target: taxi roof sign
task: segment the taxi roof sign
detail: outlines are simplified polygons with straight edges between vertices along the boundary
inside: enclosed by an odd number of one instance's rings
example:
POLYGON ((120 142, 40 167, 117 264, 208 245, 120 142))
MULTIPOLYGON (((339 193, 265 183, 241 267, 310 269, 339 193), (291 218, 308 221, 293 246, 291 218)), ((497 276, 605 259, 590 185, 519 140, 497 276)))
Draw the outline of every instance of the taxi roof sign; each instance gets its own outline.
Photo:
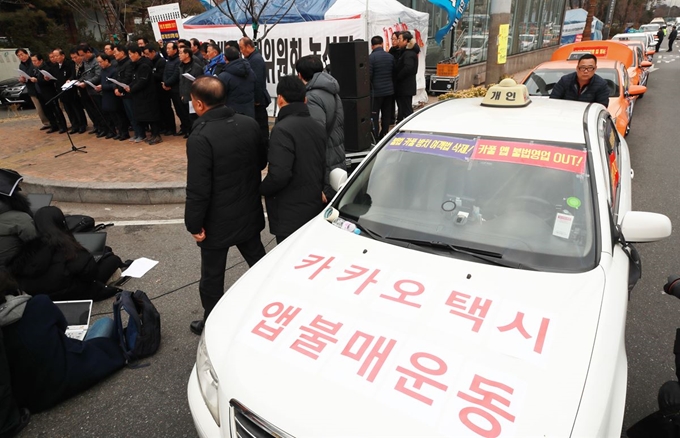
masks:
POLYGON ((531 100, 526 86, 522 84, 518 84, 511 78, 505 78, 498 84, 489 88, 481 104, 483 106, 508 107, 524 107, 530 104, 531 100))

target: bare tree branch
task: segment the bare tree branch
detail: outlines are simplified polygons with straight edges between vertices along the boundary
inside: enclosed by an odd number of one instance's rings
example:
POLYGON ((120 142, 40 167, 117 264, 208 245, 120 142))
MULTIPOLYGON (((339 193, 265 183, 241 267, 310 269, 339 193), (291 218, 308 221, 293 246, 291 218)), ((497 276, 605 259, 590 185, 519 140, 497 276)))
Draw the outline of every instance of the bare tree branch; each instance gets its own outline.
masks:
POLYGON ((237 26, 244 36, 246 36, 245 29, 245 25, 243 25, 239 24, 234 15, 229 4, 229 0, 225 0, 225 2, 227 6, 228 11, 225 11, 219 3, 220 2, 215 2, 215 6, 225 15, 237 26))
MULTIPOLYGON (((264 39, 272 28, 278 24, 288 13, 291 10, 295 3, 295 0, 291 0, 290 5, 284 14, 280 15, 277 21, 270 26, 266 26, 264 31, 263 33, 258 40, 258 41, 264 39)), ((280 7, 279 10, 281 9, 280 7)), ((278 9, 277 12, 278 14, 278 9)))

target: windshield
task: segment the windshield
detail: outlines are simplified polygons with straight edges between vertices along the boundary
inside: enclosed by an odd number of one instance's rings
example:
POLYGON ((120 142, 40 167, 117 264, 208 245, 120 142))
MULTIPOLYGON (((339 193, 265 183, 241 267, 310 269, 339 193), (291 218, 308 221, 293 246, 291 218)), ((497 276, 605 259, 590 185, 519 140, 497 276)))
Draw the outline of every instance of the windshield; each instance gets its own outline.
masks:
POLYGON ((521 140, 472 138, 459 136, 401 132, 392 137, 349 184, 334 205, 342 215, 355 221, 366 230, 386 240, 441 243, 495 255, 505 261, 540 270, 566 272, 578 272, 594 268, 595 246, 594 219, 586 151, 584 145, 536 144, 521 140))
POLYGON ((656 24, 646 24, 648 25, 644 25, 640 26, 639 30, 643 32, 658 32, 659 28, 660 30, 660 25, 656 24))
MULTIPOLYGON (((531 73, 524 83, 527 87, 528 91, 531 96, 549 96, 553 88, 560 78, 566 74, 573 73, 576 69, 540 69, 531 73)), ((615 69, 607 68, 598 68, 596 73, 607 82, 609 89, 609 97, 619 97, 619 83, 618 74, 615 69)))

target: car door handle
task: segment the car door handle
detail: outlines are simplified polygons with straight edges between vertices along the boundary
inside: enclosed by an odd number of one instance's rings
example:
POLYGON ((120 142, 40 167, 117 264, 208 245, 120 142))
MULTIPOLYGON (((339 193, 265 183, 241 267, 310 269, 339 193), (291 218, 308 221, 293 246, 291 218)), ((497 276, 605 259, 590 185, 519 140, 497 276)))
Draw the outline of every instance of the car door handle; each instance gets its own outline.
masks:
POLYGON ((634 179, 634 171, 631 167, 630 171, 631 179, 634 179))

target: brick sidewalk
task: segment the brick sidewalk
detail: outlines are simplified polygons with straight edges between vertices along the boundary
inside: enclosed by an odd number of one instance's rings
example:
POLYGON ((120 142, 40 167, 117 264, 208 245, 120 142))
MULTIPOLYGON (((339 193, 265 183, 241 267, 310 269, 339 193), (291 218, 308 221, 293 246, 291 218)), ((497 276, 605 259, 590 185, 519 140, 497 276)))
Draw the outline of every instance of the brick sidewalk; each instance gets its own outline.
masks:
POLYGON ((66 134, 48 133, 38 130, 41 125, 37 115, 23 115, 19 117, 9 117, 5 114, 0 114, 0 167, 11 168, 21 173, 27 181, 37 178, 58 181, 112 183, 175 183, 183 185, 185 181, 186 167, 185 139, 181 137, 163 137, 163 143, 151 146, 144 143, 134 143, 109 140, 86 134, 76 134, 71 136, 76 146, 87 146, 86 153, 74 152, 55 158, 56 154, 70 150, 71 145, 66 134))

